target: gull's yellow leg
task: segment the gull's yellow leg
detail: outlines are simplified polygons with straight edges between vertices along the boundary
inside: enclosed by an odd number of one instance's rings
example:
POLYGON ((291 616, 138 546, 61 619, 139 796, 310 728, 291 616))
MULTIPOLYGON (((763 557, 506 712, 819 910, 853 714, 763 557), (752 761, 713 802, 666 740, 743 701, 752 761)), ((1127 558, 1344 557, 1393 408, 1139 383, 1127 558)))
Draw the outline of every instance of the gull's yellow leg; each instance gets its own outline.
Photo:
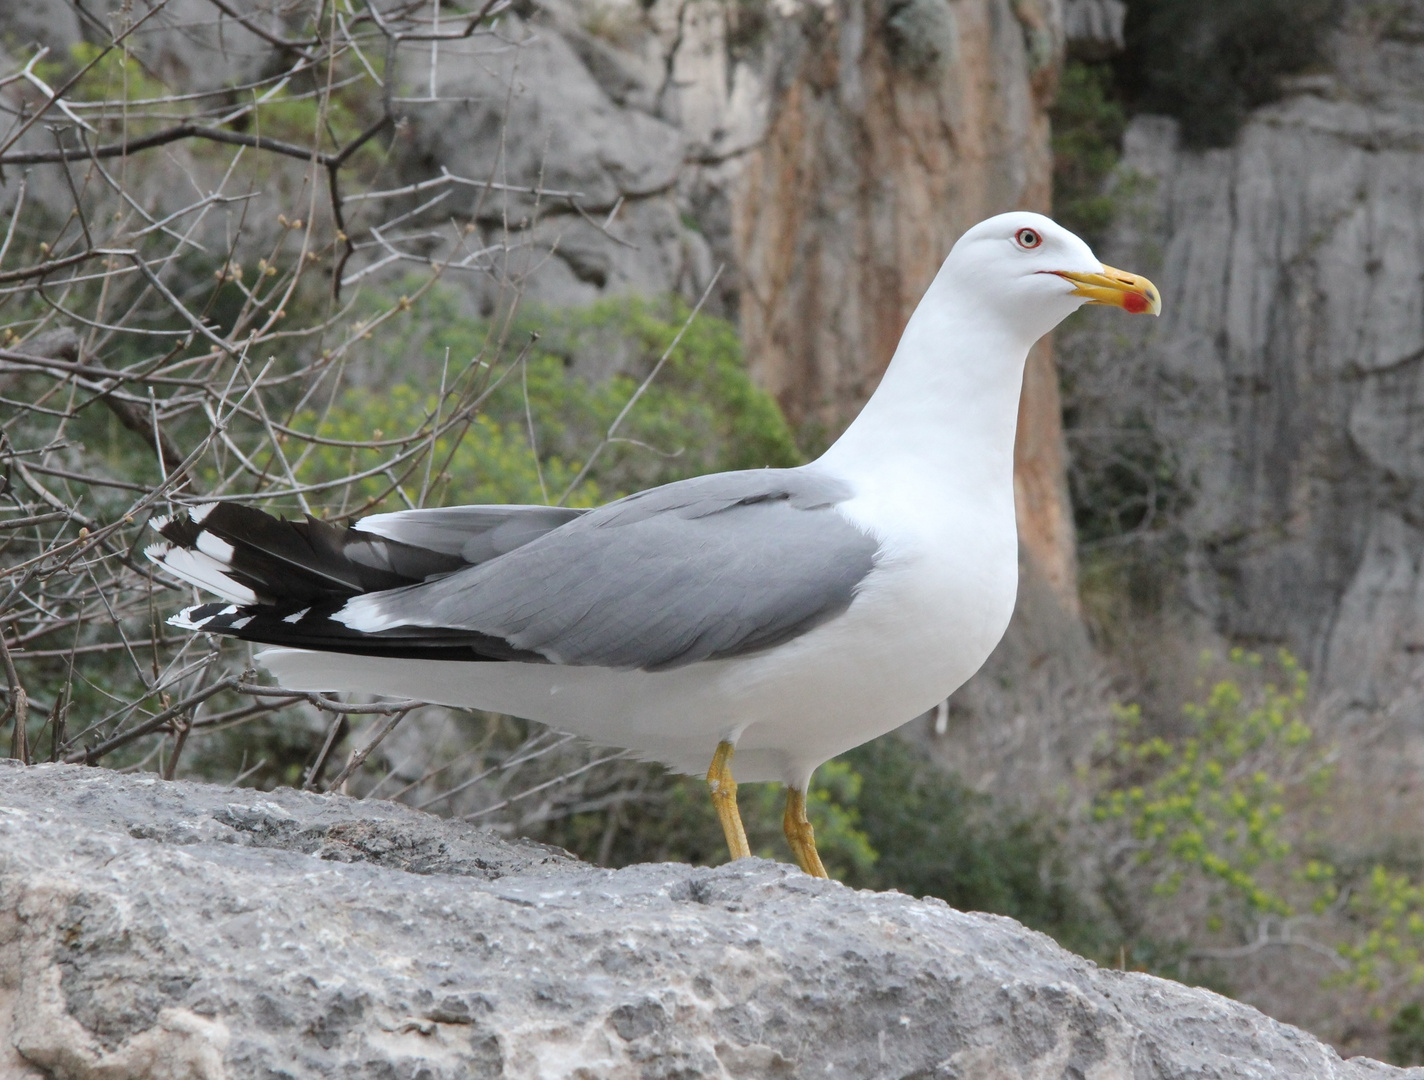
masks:
POLYGON ((735 749, 732 743, 724 741, 718 744, 707 777, 713 801, 723 828, 731 859, 735 860, 750 856, 751 852, 736 801, 737 784, 732 775, 730 764, 735 749))
POLYGON ((800 867, 809 875, 826 879, 828 875, 820 859, 814 840, 814 831, 806 813, 806 799, 804 791, 788 786, 785 812, 783 822, 785 834, 800 867))

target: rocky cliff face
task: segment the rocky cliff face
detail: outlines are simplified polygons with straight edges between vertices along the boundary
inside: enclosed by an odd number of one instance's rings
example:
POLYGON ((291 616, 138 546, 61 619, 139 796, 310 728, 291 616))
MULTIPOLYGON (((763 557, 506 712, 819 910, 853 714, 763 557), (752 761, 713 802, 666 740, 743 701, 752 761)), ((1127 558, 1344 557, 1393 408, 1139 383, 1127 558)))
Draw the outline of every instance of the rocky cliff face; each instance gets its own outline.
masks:
POLYGON ((1355 6, 1335 43, 1332 70, 1296 79, 1286 100, 1255 112, 1231 148, 1194 153, 1181 149, 1173 122, 1147 116, 1134 121, 1127 135, 1119 226, 1103 258, 1155 275, 1164 289, 1164 315, 1157 324, 1071 332, 1064 356, 1083 424, 1099 431, 1147 428, 1164 449, 1188 504, 1171 525, 1180 547, 1181 596, 1193 615, 1177 627, 1187 639, 1290 647, 1315 674, 1317 693, 1351 754, 1367 753, 1375 799, 1396 792, 1412 805, 1424 754, 1424 672, 1418 661, 1424 634, 1424 449, 1417 421, 1424 388, 1424 224, 1424 5, 1355 6))
POLYGON ((0 762, 0 1075, 17 1080, 236 1080, 262 1077, 603 1078, 1027 1077, 1421 1080, 1424 1070, 1397 1070, 1363 1058, 1346 1061, 1304 1033, 1209 992, 1138 974, 1101 970, 1006 918, 958 913, 940 902, 856 891, 755 859, 715 869, 657 864, 604 872, 550 849, 505 843, 470 827, 388 804, 282 791, 262 794, 61 766, 26 767, 0 762))
POLYGON ((1058 24, 1038 3, 944 3, 939 0, 911 0, 904 4, 846 3, 829 5, 802 24, 796 49, 786 49, 772 88, 767 131, 745 162, 733 190, 734 233, 743 280, 742 325, 754 368, 796 419, 816 421, 829 431, 839 430, 873 389, 919 296, 960 232, 984 217, 1009 208, 1047 209, 1051 193, 1046 107, 1052 95, 1058 57, 1058 24))

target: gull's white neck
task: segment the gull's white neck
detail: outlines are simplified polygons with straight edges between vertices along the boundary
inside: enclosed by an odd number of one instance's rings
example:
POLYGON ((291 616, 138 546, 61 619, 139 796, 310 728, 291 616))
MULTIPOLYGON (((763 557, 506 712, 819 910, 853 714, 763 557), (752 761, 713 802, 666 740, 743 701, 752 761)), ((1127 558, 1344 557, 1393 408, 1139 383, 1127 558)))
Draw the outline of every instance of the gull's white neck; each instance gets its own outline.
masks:
POLYGON ((1024 329, 974 303, 965 292, 954 288, 943 269, 913 314, 880 385, 854 422, 817 463, 852 482, 859 496, 877 502, 973 500, 985 510, 1012 508, 1014 447, 1019 399, 1026 356, 1036 337, 1028 337, 1024 329))

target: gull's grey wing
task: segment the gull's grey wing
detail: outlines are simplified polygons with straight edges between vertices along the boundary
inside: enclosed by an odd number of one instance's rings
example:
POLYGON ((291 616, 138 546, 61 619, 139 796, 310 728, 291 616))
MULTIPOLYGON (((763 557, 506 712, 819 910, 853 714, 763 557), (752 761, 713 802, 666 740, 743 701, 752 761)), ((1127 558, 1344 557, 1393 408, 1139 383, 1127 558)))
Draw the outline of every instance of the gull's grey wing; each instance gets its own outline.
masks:
POLYGON ((406 546, 460 558, 466 564, 475 565, 508 552, 585 514, 588 510, 538 505, 473 505, 400 511, 370 516, 357 521, 352 528, 354 532, 376 536, 406 546))
POLYGON ((588 513, 487 562, 428 583, 356 597, 332 617, 350 629, 379 637, 400 637, 403 627, 437 629, 452 638, 464 632, 483 640, 501 639, 523 654, 535 654, 555 663, 658 670, 765 649, 793 638, 846 610, 873 564, 878 544, 834 509, 851 494, 845 485, 808 469, 727 472, 680 482, 631 496, 588 513))

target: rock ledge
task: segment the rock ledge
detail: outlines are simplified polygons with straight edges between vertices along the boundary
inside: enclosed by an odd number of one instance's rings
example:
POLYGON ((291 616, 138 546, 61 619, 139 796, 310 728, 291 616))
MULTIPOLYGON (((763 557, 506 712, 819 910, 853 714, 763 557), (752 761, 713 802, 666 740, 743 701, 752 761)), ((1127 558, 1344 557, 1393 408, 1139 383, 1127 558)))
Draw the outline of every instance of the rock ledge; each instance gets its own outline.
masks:
POLYGON ((1363 1059, 1344 1060, 1307 1034, 1215 994, 1146 976, 1102 970, 1007 918, 958 912, 937 901, 856 891, 757 859, 713 869, 667 864, 601 871, 541 845, 504 842, 476 829, 389 804, 287 791, 262 793, 72 767, 0 765, 0 1077, 69 1080, 217 1080, 221 1078, 660 1078, 723 1077, 960 1078, 1424 1078, 1424 1069, 1399 1070, 1363 1059))

